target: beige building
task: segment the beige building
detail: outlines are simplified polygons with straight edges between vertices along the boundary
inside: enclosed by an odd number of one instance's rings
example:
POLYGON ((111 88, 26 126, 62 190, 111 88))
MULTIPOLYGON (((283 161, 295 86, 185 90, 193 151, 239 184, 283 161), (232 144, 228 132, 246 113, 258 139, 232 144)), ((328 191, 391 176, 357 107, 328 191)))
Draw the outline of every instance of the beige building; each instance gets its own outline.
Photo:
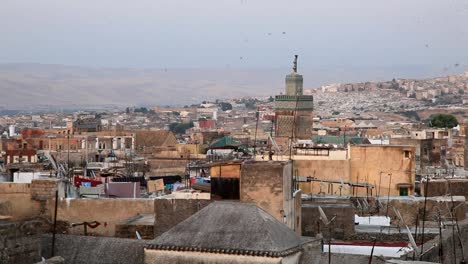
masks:
POLYGON ((301 182, 299 185, 303 193, 316 194, 351 195, 378 195, 385 196, 389 194, 392 196, 406 195, 410 195, 414 193, 415 170, 415 161, 414 156, 415 150, 415 146, 377 145, 351 145, 348 149, 349 153, 346 159, 327 160, 299 159, 295 158, 294 163, 295 174, 304 178, 307 177, 312 181, 308 182, 301 182))
POLYGON ((293 185, 292 170, 292 163, 288 161, 275 161, 259 162, 240 162, 218 163, 213 164, 210 169, 211 177, 211 192, 213 197, 219 199, 236 200, 253 203, 264 210, 299 234, 301 233, 301 192, 293 185))

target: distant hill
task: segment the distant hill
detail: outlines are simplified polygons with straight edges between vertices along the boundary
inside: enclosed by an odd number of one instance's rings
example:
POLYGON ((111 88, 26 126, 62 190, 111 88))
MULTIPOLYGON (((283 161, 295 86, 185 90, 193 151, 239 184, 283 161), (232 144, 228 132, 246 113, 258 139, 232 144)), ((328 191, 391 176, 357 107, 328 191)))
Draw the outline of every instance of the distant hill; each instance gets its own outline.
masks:
POLYGON ((109 105, 120 106, 143 105, 181 105, 195 103, 210 99, 249 96, 269 96, 282 89, 285 70, 248 70, 226 69, 219 70, 197 69, 153 69, 149 70, 97 68, 88 68, 71 66, 32 64, 0 64, 0 107, 5 108, 64 107, 96 106, 109 105))
MULTIPOLYGON (((115 106, 119 107, 130 106, 177 105, 181 106, 217 98, 237 98, 245 96, 268 96, 278 94, 284 90, 284 78, 292 69, 233 69, 229 68, 215 69, 142 69, 120 68, 98 68, 58 65, 32 64, 0 64, 0 109, 20 109, 29 110, 55 108, 76 109, 87 107, 115 106)), ((438 69, 417 66, 395 67, 389 68, 369 67, 365 68, 351 67, 341 67, 309 69, 299 69, 300 73, 304 75, 304 89, 313 89, 325 84, 340 82, 351 82, 381 80, 390 80, 394 77, 420 77, 441 76, 438 69)))

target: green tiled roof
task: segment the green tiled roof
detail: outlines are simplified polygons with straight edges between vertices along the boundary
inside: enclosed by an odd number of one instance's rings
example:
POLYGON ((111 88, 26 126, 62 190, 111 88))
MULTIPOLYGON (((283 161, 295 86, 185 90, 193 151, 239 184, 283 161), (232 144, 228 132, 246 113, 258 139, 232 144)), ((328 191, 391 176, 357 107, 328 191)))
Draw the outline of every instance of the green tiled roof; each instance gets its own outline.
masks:
POLYGON ((210 145, 210 148, 217 148, 234 147, 239 147, 241 144, 242 143, 234 139, 230 136, 226 136, 216 141, 210 145))

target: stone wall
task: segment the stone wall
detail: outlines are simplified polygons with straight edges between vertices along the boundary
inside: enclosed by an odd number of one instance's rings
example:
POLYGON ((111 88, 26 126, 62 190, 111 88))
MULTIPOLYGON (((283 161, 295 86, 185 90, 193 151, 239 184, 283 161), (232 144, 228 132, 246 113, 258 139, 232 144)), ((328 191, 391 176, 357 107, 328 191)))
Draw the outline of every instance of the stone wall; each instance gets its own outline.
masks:
MULTIPOLYGON (((91 234, 101 236, 115 236, 115 227, 120 222, 135 216, 138 214, 154 214, 154 199, 109 199, 105 198, 95 199, 72 199, 68 198, 59 200, 56 220, 66 222, 70 225, 73 223, 77 223, 97 221, 100 222, 100 226, 94 229, 88 228, 88 234, 91 234)), ((68 228, 68 233, 72 234, 81 235, 83 234, 83 226, 78 226, 68 228)), ((48 203, 48 208, 49 218, 53 220, 54 210, 54 203, 48 203)))
MULTIPOLYGON (((442 233, 442 243, 440 241, 439 235, 433 239, 426 242, 423 249, 425 253, 422 258, 423 261, 428 261, 440 263, 445 264, 457 263, 461 263, 462 257, 462 247, 460 246, 460 242, 458 238, 456 227, 452 230, 452 227, 447 227, 442 233), (442 245, 442 255, 443 261, 441 261, 439 254, 439 247, 441 243, 442 245)), ((468 258, 468 247, 465 245, 468 245, 468 220, 459 221, 461 243, 463 244, 464 249, 463 254, 465 258, 465 262, 468 258)), ((421 247, 418 248, 419 252, 421 251, 421 247)))
MULTIPOLYGON (((63 257, 66 264, 119 264, 143 264, 144 256, 143 247, 146 245, 147 241, 142 240, 102 237, 83 236, 67 235, 56 235, 55 250, 55 255, 63 257)), ((48 234, 42 236, 42 255, 46 258, 50 258, 52 240, 52 236, 48 234)))
POLYGON ((118 224, 120 225, 116 225, 115 232, 115 237, 122 238, 126 238, 135 239, 136 237, 136 232, 138 232, 142 238, 142 239, 146 239, 148 240, 153 239, 155 238, 154 233, 154 225, 124 225, 118 224))
MULTIPOLYGON (((406 197, 394 198, 390 197, 388 211, 388 215, 391 219, 392 224, 398 225, 398 219, 393 209, 394 206, 400 213, 408 226, 416 226, 416 220, 418 218, 420 225, 422 221, 424 212, 424 197, 406 197)), ((446 197, 432 197, 427 199, 426 210, 426 221, 430 222, 425 225, 431 226, 432 221, 432 226, 437 222, 438 212, 440 211, 442 216, 447 219, 450 215, 450 209, 452 205, 450 199, 446 197)), ((458 196, 454 197, 455 217, 459 220, 465 219, 466 206, 464 197, 458 196)), ((379 209, 378 215, 387 215, 387 200, 383 197, 381 200, 383 207, 379 209)))
POLYGON ((156 199, 154 204, 155 220, 154 233, 155 237, 156 237, 167 231, 179 223, 183 221, 194 214, 207 205, 213 201, 209 200, 201 200, 191 199, 187 200, 177 199, 156 199))
MULTIPOLYGON (((297 172, 297 175, 307 177, 314 177, 323 180, 332 180, 340 182, 342 181, 346 182, 350 181, 350 164, 349 160, 294 160, 294 168, 297 172)), ((351 189, 348 185, 322 183, 323 182, 302 182, 299 184, 304 193, 315 194, 329 194, 332 192, 337 195, 341 194, 346 195, 351 194, 351 189)))
POLYGON ((400 196, 400 191, 399 187, 409 187, 408 192, 409 196, 414 193, 415 165, 414 152, 416 147, 410 146, 394 146, 356 145, 350 147, 349 154, 350 158, 345 160, 309 160, 303 159, 294 161, 294 167, 296 175, 307 177, 313 177, 319 180, 326 180, 335 181, 338 183, 316 182, 301 182, 300 187, 305 194, 353 195, 359 195, 364 196, 368 193, 374 195, 379 194, 384 195, 388 195, 390 185, 390 195, 395 196, 400 196), (376 187, 368 189, 361 187, 353 188, 347 184, 348 182, 357 183, 368 183, 376 187), (346 184, 341 184, 342 180, 346 184))
POLYGON ((31 197, 33 200, 44 201, 55 198, 56 191, 58 190, 59 180, 54 178, 50 178, 45 179, 36 179, 32 180, 31 185, 31 197))
MULTIPOLYGON (((59 198, 57 216, 60 232, 83 235, 83 226, 70 227, 72 223, 77 223, 98 221, 101 225, 94 229, 88 228, 88 234, 99 236, 116 236, 116 225, 139 214, 156 214, 155 235, 161 234, 187 218, 208 204, 211 200, 199 199, 195 195, 193 199, 112 199, 105 198, 89 199, 59 198)), ((0 215, 9 216, 11 220, 25 220, 41 217, 46 223, 51 224, 55 210, 55 192, 58 182, 49 179, 35 181, 30 184, 6 183, 0 183, 0 215)), ((144 231, 142 235, 148 233, 144 231)))
POLYGON ((155 176, 176 175, 183 175, 185 172, 188 159, 172 158, 155 158, 153 159, 148 159, 149 168, 150 170, 149 175, 155 176))
POLYGON ((241 173, 240 190, 240 200, 244 202, 250 202, 254 203, 259 207, 266 211, 274 217, 280 222, 284 221, 283 217, 286 212, 283 211, 284 207, 283 187, 283 177, 288 177, 282 173, 284 173, 284 163, 262 162, 258 162, 250 164, 246 163, 243 164, 241 173))
POLYGON ((302 235, 307 236, 315 236, 319 233, 323 233, 325 237, 329 238, 329 229, 320 220, 320 216, 318 206, 320 206, 327 216, 329 221, 335 216, 336 216, 335 220, 330 225, 332 232, 331 236, 335 239, 347 239, 351 237, 355 234, 354 227, 354 215, 355 211, 353 206, 349 200, 339 199, 340 200, 330 201, 325 200, 321 202, 313 201, 303 201, 302 208, 302 235))
MULTIPOLYGON (((369 263, 370 256, 361 255, 343 254, 331 253, 331 263, 339 263, 354 264, 358 264, 369 263)), ((329 253, 313 252, 304 252, 299 263, 302 264, 319 264, 328 263, 328 259, 329 253)), ((372 264, 382 264, 387 263, 382 258, 374 256, 372 260, 372 264)))
POLYGON ((34 263, 40 260, 40 235, 39 231, 40 222, 38 221, 12 222, 0 221, 0 263, 5 264, 27 264, 34 263))
POLYGON ((140 215, 139 215, 123 221, 116 225, 115 237, 124 238, 131 238, 136 239, 136 232, 138 232, 142 239, 155 239, 154 232, 155 218, 154 214, 148 214, 140 215))
MULTIPOLYGON (((468 198, 468 180, 464 179, 448 179, 444 180, 430 180, 428 188, 428 196, 443 196, 449 194, 456 196, 465 196, 465 198, 468 198)), ((425 180, 421 185, 421 195, 424 196, 424 194, 427 182, 425 180)))
MULTIPOLYGON (((83 234, 83 226, 70 227, 72 223, 77 223, 98 221, 100 225, 94 229, 88 228, 88 234, 99 236, 116 236, 116 228, 122 221, 127 220, 140 214, 146 214, 155 215, 154 235, 159 235, 186 219, 211 202, 196 194, 192 199, 110 199, 106 198, 90 199, 59 198, 57 216, 60 232, 79 235, 83 234)), ((0 183, 0 215, 9 216, 11 220, 24 220, 40 217, 48 224, 52 223, 55 210, 55 192, 58 182, 54 180, 34 180, 32 184, 0 183)), ((148 239, 151 231, 145 230, 142 235, 148 234, 148 239)), ((134 232, 129 229, 127 233, 134 232)))
POLYGON ((31 199, 31 184, 25 183, 18 183, 4 182, 0 184, 0 215, 4 215, 12 217, 10 219, 15 221, 20 220, 32 219, 40 214, 41 207, 39 202, 31 199))
MULTIPOLYGON (((414 194, 415 168, 415 146, 374 145, 359 145, 350 147, 350 152, 351 172, 350 181, 356 183, 368 183, 376 186, 373 191, 373 195, 378 194, 385 197, 389 192, 391 196, 399 196, 400 192, 399 185, 411 186, 408 190, 408 195, 414 194)), ((367 188, 356 188, 355 193, 366 197, 367 193, 367 188)))

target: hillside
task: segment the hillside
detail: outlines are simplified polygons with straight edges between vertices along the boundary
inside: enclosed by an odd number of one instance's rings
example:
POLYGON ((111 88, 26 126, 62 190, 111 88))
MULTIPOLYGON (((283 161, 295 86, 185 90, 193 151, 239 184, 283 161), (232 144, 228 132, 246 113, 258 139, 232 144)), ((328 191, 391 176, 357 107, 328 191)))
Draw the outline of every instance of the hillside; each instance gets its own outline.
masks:
POLYGON ((0 108, 4 108, 65 107, 94 106, 112 105, 117 106, 142 105, 181 105, 194 103, 213 98, 224 98, 248 96, 260 96, 273 94, 281 89, 284 73, 280 70, 207 70, 203 69, 149 70, 88 68, 57 65, 25 64, 2 64, 0 70, 0 108))
MULTIPOLYGON (((5 109, 41 110, 52 109, 74 109, 98 107, 115 107, 149 105, 185 105, 217 98, 228 98, 248 96, 268 96, 278 94, 284 90, 284 76, 289 73, 292 69, 234 69, 229 67, 216 69, 143 69, 121 68, 101 68, 23 63, 25 64, 0 64, 0 110, 5 109)), ((435 68, 418 66, 414 67, 394 66, 396 67, 332 67, 300 69, 300 73, 304 75, 304 89, 308 90, 317 88, 324 84, 340 82, 359 82, 375 80, 391 80, 394 76, 407 77, 437 76, 441 71, 435 68)))

